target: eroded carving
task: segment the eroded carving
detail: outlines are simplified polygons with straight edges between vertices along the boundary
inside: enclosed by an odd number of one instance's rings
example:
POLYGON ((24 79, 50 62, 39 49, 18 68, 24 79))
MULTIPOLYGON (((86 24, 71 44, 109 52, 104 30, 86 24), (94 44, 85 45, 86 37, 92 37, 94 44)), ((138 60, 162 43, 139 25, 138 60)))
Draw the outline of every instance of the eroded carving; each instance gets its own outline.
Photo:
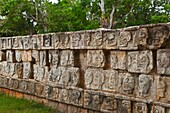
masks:
POLYGON ((106 49, 117 49, 118 47, 118 41, 120 33, 121 32, 114 30, 116 31, 105 32, 104 35, 106 38, 106 49))
POLYGON ((55 65, 58 66, 59 60, 59 51, 57 50, 49 50, 49 62, 51 65, 55 65))
POLYGON ((83 89, 79 88, 74 88, 70 89, 69 93, 70 92, 69 94, 70 98, 69 96, 70 100, 70 103, 77 106, 82 106, 83 104, 83 91, 82 93, 83 89))
POLYGON ((29 78, 33 78, 32 75, 32 67, 30 62, 24 62, 23 65, 23 78, 28 79, 29 78))
POLYGON ((47 64, 47 53, 44 49, 44 51, 40 51, 40 65, 42 66, 46 66, 47 64))
POLYGON ((60 59, 60 65, 63 66, 74 66, 74 60, 73 51, 69 50, 63 50, 62 52, 61 50, 60 59))
POLYGON ((6 58, 7 62, 14 62, 14 52, 11 50, 7 50, 6 53, 6 58))
POLYGON ((148 111, 147 104, 143 103, 135 103, 134 106, 134 113, 148 113, 148 111))

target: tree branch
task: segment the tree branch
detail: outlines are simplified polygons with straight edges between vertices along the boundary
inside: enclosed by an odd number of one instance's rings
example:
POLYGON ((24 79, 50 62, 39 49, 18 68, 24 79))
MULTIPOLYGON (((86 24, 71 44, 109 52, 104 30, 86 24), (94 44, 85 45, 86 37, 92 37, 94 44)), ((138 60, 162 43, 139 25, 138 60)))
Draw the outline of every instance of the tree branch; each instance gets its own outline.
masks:
POLYGON ((101 4, 100 2, 99 5, 101 9, 102 14, 105 14, 104 1, 105 0, 101 0, 101 4))
POLYGON ((110 20, 109 29, 111 29, 113 24, 113 15, 115 12, 115 7, 116 6, 112 5, 112 10, 110 14, 110 20))

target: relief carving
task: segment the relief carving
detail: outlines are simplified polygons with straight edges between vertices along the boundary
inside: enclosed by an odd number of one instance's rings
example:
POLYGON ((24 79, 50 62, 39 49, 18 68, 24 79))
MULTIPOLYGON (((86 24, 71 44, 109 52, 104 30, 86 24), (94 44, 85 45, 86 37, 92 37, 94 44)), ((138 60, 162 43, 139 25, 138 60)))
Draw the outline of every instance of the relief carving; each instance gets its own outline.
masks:
POLYGON ((71 89, 69 94, 70 98, 70 103, 74 105, 81 106, 83 105, 83 96, 82 98, 83 94, 82 92, 83 90, 79 88, 73 88, 75 89, 71 89))
POLYGON ((74 60, 73 51, 67 50, 63 50, 62 52, 61 50, 60 59, 60 65, 63 66, 74 66, 74 60))
POLYGON ((19 78, 23 78, 23 64, 21 63, 16 63, 15 66, 15 73, 14 77, 19 78))
POLYGON ((143 103, 135 103, 134 108, 134 113, 148 113, 148 111, 147 104, 143 103))
POLYGON ((153 106, 151 113, 165 113, 165 107, 156 105, 157 106, 153 106))
POLYGON ((73 48, 80 48, 81 44, 82 46, 81 41, 81 34, 77 33, 73 33, 75 34, 71 34, 71 40, 72 38, 71 42, 72 41, 71 43, 73 48))
POLYGON ((10 50, 7 50, 6 53, 6 58, 7 62, 14 62, 14 52, 10 50))
POLYGON ((103 46, 103 34, 101 30, 93 32, 92 31, 92 35, 91 40, 92 40, 90 45, 94 48, 95 47, 97 47, 98 48, 103 46))
POLYGON ((57 50, 49 50, 49 62, 51 65, 55 65, 58 66, 59 60, 59 51, 57 50))
POLYGON ((23 48, 27 50, 32 48, 29 46, 31 46, 30 39, 30 37, 28 36, 24 36, 22 40, 23 40, 23 48))
POLYGON ((148 32, 147 28, 140 28, 140 29, 136 31, 134 35, 135 39, 135 42, 140 45, 145 46, 147 45, 148 33, 148 32))
POLYGON ((29 79, 27 78, 32 78, 32 70, 31 63, 29 62, 24 62, 23 65, 23 78, 29 79))
POLYGON ((161 98, 165 96, 166 84, 164 80, 162 80, 159 76, 157 79, 157 99, 161 98))
POLYGON ((106 49, 117 49, 118 47, 117 43, 118 45, 118 41, 120 33, 119 31, 111 31, 109 32, 105 32, 104 36, 106 37, 106 49))
POLYGON ((22 61, 22 57, 21 53, 22 55, 21 51, 17 50, 15 52, 15 57, 17 62, 21 62, 22 61))
POLYGON ((47 64, 47 52, 45 51, 40 51, 40 65, 42 66, 46 66, 47 64))
POLYGON ((14 37, 13 40, 13 47, 11 48, 16 49, 23 49, 23 41, 21 36, 19 37, 14 37))
POLYGON ((90 67, 104 67, 105 62, 105 58, 104 54, 102 50, 88 50, 87 55, 87 65, 90 67))

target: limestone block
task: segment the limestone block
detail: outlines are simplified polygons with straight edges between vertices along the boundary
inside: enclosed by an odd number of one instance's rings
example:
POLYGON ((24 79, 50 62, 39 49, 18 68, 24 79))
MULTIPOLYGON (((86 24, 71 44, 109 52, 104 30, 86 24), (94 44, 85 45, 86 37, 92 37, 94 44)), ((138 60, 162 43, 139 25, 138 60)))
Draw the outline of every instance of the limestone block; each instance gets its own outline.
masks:
POLYGON ((54 95, 54 100, 57 101, 61 100, 59 98, 60 92, 60 88, 56 87, 53 88, 54 93, 53 97, 54 95))
POLYGON ((1 62, 3 63, 3 71, 2 75, 7 76, 9 76, 10 70, 10 63, 9 63, 6 61, 1 62))
POLYGON ((105 62, 105 58, 104 54, 102 50, 88 50, 87 55, 87 63, 88 67, 104 67, 105 62))
POLYGON ((54 82, 58 82, 63 74, 65 74, 66 68, 57 68, 56 66, 52 66, 50 72, 49 70, 49 74, 47 76, 47 81, 54 82))
POLYGON ((110 57, 111 61, 111 65, 112 69, 120 69, 124 70, 128 68, 126 66, 127 62, 127 59, 126 61, 127 57, 126 52, 124 51, 111 51, 110 54, 111 54, 110 57))
POLYGON ((5 59, 5 52, 4 51, 0 51, 0 61, 4 61, 5 59))
POLYGON ((34 80, 42 82, 45 82, 46 81, 49 68, 46 66, 42 66, 34 64, 33 67, 33 76, 34 80))
POLYGON ((83 95, 83 89, 79 88, 70 88, 69 91, 69 96, 70 104, 77 106, 78 106, 82 107, 83 105, 83 97, 84 93, 83 95))
POLYGON ((58 66, 59 62, 59 51, 57 50, 49 50, 49 61, 50 65, 54 66, 52 65, 54 65, 58 66))
POLYGON ((53 40, 54 48, 57 49, 66 49, 70 48, 70 38, 67 33, 57 33, 52 36, 53 40))
POLYGON ((12 38, 10 37, 6 37, 6 46, 5 44, 6 49, 12 49, 12 38))
POLYGON ((15 58, 17 62, 21 62, 22 60, 22 52, 19 50, 15 50, 15 58))
POLYGON ((3 82, 4 77, 2 76, 0 76, 0 87, 3 87, 3 84, 4 80, 3 82))
POLYGON ((157 105, 154 105, 153 104, 151 113, 165 113, 165 107, 157 105))
POLYGON ((14 62, 15 61, 14 58, 14 51, 10 50, 7 50, 6 53, 6 58, 7 62, 14 62))
POLYGON ((163 74, 170 75, 170 49, 159 49, 157 52, 157 70, 158 74, 163 74))
POLYGON ((89 109, 96 110, 100 110, 102 101, 102 99, 99 92, 98 91, 88 90, 84 90, 84 107, 89 109))
POLYGON ((109 93, 103 92, 100 94, 102 99, 103 100, 101 104, 101 108, 100 111, 108 113, 116 113, 117 106, 116 99, 115 101, 113 93, 109 93))
POLYGON ((1 50, 5 50, 6 48, 6 40, 7 42, 6 38, 1 38, 0 43, 1 41, 1 50))
POLYGON ((91 38, 90 45, 89 49, 101 49, 105 48, 105 39, 103 37, 103 31, 101 30, 97 30, 93 31, 89 31, 91 32, 91 38))
POLYGON ((15 73, 13 77, 16 78, 23 78, 23 64, 21 63, 15 63, 15 73))
POLYGON ((21 80, 17 79, 13 79, 13 89, 17 91, 19 91, 20 86, 21 82, 21 80))
POLYGON ((7 88, 9 88, 9 78, 7 77, 3 77, 2 80, 2 87, 7 88))
POLYGON ((147 97, 151 97, 153 100, 156 92, 155 91, 154 85, 152 84, 154 84, 153 81, 153 77, 151 75, 141 74, 140 73, 138 80, 138 93, 137 94, 138 96, 146 98, 147 97))
POLYGON ((69 77, 68 86, 74 86, 75 87, 79 85, 80 81, 80 73, 79 68, 73 67, 71 67, 67 69, 65 76, 68 76, 69 77))
POLYGON ((120 72, 119 75, 120 78, 121 76, 121 84, 122 82, 121 87, 120 91, 121 89, 120 93, 121 92, 125 94, 134 94, 134 90, 137 88, 135 88, 136 84, 136 80, 135 75, 127 72, 120 72))
POLYGON ((135 42, 135 38, 133 37, 131 32, 129 31, 122 30, 120 33, 120 36, 118 40, 118 45, 119 49, 124 50, 137 50, 138 48, 137 42, 136 44, 135 42))
POLYGON ((32 68, 32 64, 29 62, 23 62, 23 78, 26 79, 33 78, 33 77, 32 70, 33 72, 32 68))
POLYGON ((9 75, 11 77, 13 77, 15 73, 15 63, 10 63, 9 66, 10 64, 10 68, 9 75))
POLYGON ((49 85, 45 85, 45 97, 48 99, 55 99, 55 95, 54 88, 53 87, 49 85))
POLYGON ((52 41, 53 43, 52 35, 54 34, 42 34, 41 37, 41 49, 53 49, 53 48, 52 41))
POLYGON ((131 104, 132 104, 130 100, 117 100, 117 112, 115 113, 131 113, 131 104))
POLYGON ((59 91, 59 101, 64 103, 69 104, 69 90, 64 88, 60 88, 59 91))
POLYGON ((20 86, 21 84, 20 88, 21 86, 20 91, 24 93, 28 93, 28 90, 29 82, 25 81, 27 80, 22 80, 20 86))
POLYGON ((62 52, 61 50, 60 59, 60 65, 63 66, 74 66, 74 58, 73 51, 69 50, 63 50, 62 52))
POLYGON ((148 113, 148 108, 146 103, 139 102, 135 102, 133 106, 133 112, 136 113, 148 113))
POLYGON ((40 49, 41 47, 41 35, 33 35, 31 38, 32 42, 31 40, 32 48, 33 49, 40 49))
POLYGON ((128 70, 129 72, 140 73, 149 73, 153 68, 153 55, 151 51, 147 50, 143 51, 140 51, 128 52, 127 58, 128 60, 128 70))
POLYGON ((43 50, 45 51, 40 51, 40 65, 42 66, 46 66, 47 64, 47 51, 43 50))
POLYGON ((32 49, 32 44, 31 37, 29 36, 24 36, 22 37, 23 43, 23 47, 25 50, 32 49))
POLYGON ((0 62, 0 76, 3 76, 3 70, 4 72, 3 66, 3 62, 0 62))
POLYGON ((22 51, 22 60, 23 62, 27 62, 30 61, 31 63, 32 59, 32 51, 30 50, 24 51, 26 50, 22 51))
POLYGON ((102 85, 103 85, 105 79, 103 70, 97 69, 87 69, 85 73, 85 87, 88 89, 92 89, 101 90, 102 89, 102 85))
POLYGON ((134 34, 132 34, 135 40, 135 43, 139 45, 137 46, 141 46, 146 47, 148 38, 149 37, 148 30, 147 28, 141 28, 137 29, 137 30, 132 33, 134 34))
POLYGON ((35 94, 35 90, 36 82, 33 80, 29 79, 28 83, 29 81, 28 86, 28 93, 34 95, 35 94))
POLYGON ((167 26, 162 26, 164 25, 160 26, 156 26, 151 28, 149 28, 149 32, 150 38, 149 36, 148 43, 147 44, 149 49, 157 49, 161 47, 161 46, 169 37, 170 36, 169 29, 167 26))
POLYGON ((36 83, 35 86, 35 95, 37 96, 44 97, 45 95, 45 88, 44 84, 38 83, 36 83))
POLYGON ((73 33, 69 35, 71 40, 71 49, 78 49, 83 48, 83 37, 84 39, 83 35, 85 34, 78 32, 74 32, 76 33, 73 33))
POLYGON ((19 37, 14 37, 12 38, 12 42, 13 44, 12 49, 23 49, 23 41, 21 36, 17 36, 19 37))
POLYGON ((104 36, 105 38, 103 39, 106 39, 106 49, 118 49, 118 42, 120 35, 120 31, 118 30, 114 30, 112 31, 106 31, 104 32, 104 36))
POLYGON ((120 85, 119 80, 119 75, 118 71, 114 70, 105 70, 104 73, 105 73, 105 77, 104 82, 102 86, 102 90, 109 91, 117 91, 118 89, 119 83, 120 85))
POLYGON ((40 55, 38 50, 32 50, 32 56, 33 62, 34 60, 37 64, 40 60, 39 54, 40 55))

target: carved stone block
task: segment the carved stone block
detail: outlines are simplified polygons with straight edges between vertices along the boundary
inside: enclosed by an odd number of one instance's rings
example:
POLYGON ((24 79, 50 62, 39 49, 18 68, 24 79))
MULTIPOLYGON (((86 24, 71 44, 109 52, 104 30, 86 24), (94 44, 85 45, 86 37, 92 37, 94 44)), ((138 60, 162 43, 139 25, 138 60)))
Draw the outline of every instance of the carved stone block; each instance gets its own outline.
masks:
POLYGON ((100 110, 102 101, 102 99, 99 92, 90 90, 84 90, 84 107, 87 108, 94 110, 100 110))
POLYGON ((40 51, 40 65, 42 66, 46 66, 47 64, 47 51, 43 50, 45 51, 40 51))
POLYGON ((3 71, 2 75, 7 76, 9 76, 10 70, 10 63, 9 63, 6 61, 1 62, 3 63, 3 71))
POLYGON ((157 71, 159 74, 163 74, 170 75, 170 49, 161 49, 157 51, 157 71))
POLYGON ((12 38, 12 42, 13 44, 12 49, 23 49, 23 41, 21 36, 17 36, 19 37, 14 37, 12 38))
POLYGON ((83 89, 79 88, 72 88, 70 89, 69 90, 69 96, 70 104, 72 104, 77 106, 81 106, 82 108, 83 104, 83 89))
POLYGON ((28 93, 34 95, 35 93, 35 88, 36 84, 34 80, 29 79, 28 89, 28 93))
POLYGON ((0 51, 0 61, 4 61, 5 59, 5 52, 4 51, 0 51))
POLYGON ((17 79, 13 79, 13 89, 19 91, 19 89, 21 84, 21 80, 17 79))
POLYGON ((112 31, 108 31, 104 32, 104 36, 106 39, 106 49, 118 49, 118 40, 120 36, 120 31, 118 30, 114 30, 112 31))
POLYGON ((156 49, 160 48, 163 43, 167 40, 170 34, 169 33, 169 28, 166 26, 156 26, 158 27, 149 28, 149 32, 150 36, 147 43, 149 49, 156 49))
POLYGON ((6 49, 12 49, 12 38, 10 37, 6 37, 6 46, 5 44, 6 49))
POLYGON ((0 62, 0 76, 3 76, 3 72, 4 70, 3 66, 3 62, 0 62))
POLYGON ((54 94, 55 96, 54 88, 53 87, 49 85, 45 85, 45 97, 48 99, 54 99, 55 98, 54 94))
POLYGON ((110 55, 111 61, 111 67, 114 69, 120 69, 124 70, 127 69, 126 65, 127 61, 126 58, 127 60, 126 53, 125 51, 112 51, 110 53, 112 54, 110 55))
POLYGON ((59 62, 59 51, 57 50, 49 50, 49 61, 50 65, 54 66, 52 65, 54 65, 58 66, 59 62))
POLYGON ((32 39, 32 48, 35 49, 40 49, 41 47, 41 40, 40 42, 41 37, 40 39, 41 35, 33 35, 31 39, 32 39))
POLYGON ((88 89, 94 89, 101 90, 102 88, 102 84, 104 83, 104 79, 105 79, 103 70, 97 69, 87 69, 85 73, 85 87, 88 89))
POLYGON ((126 50, 134 50, 138 49, 137 43, 135 43, 135 40, 133 36, 132 38, 132 35, 130 31, 121 31, 120 34, 120 36, 118 40, 118 45, 119 49, 126 50))
POLYGON ((34 60, 37 64, 40 60, 40 56, 39 57, 40 53, 39 55, 39 51, 35 50, 32 50, 32 56, 33 62, 34 60))
POLYGON ((82 108, 74 106, 68 106, 68 113, 88 113, 87 110, 87 109, 82 108))
POLYGON ((153 55, 151 51, 147 50, 143 51, 138 51, 132 52, 128 52, 127 59, 128 57, 128 70, 129 72, 140 73, 149 73, 153 68, 153 55))
POLYGON ((25 50, 32 49, 31 37, 29 36, 25 36, 22 38, 23 42, 23 47, 25 50))
POLYGON ((60 88, 59 91, 59 101, 65 103, 69 104, 69 90, 68 89, 60 88))
POLYGON ((10 63, 9 66, 10 64, 10 69, 9 76, 12 77, 14 76, 15 72, 15 63, 10 63))
POLYGON ((59 34, 55 34, 51 37, 53 38, 54 48, 57 49, 66 49, 70 48, 70 38, 67 33, 57 33, 59 34))
POLYGON ((6 52, 6 58, 7 62, 14 62, 14 51, 8 50, 6 52))
POLYGON ((138 95, 144 97, 148 97, 148 96, 152 94, 150 93, 154 93, 153 83, 153 79, 151 75, 140 74, 139 77, 138 81, 139 79, 138 83, 139 81, 138 86, 138 95))
POLYGON ((17 62, 21 62, 22 60, 22 52, 18 50, 15 50, 15 58, 17 62))
POLYGON ((52 41, 53 43, 52 36, 54 34, 44 34, 42 35, 41 36, 41 49, 53 49, 53 48, 52 41))
POLYGON ((95 31, 91 31, 91 35, 90 48, 93 49, 103 49, 101 48, 105 47, 105 45, 104 41, 105 41, 103 37, 103 33, 102 30, 99 30, 95 31))
POLYGON ((133 112, 136 113, 148 113, 148 108, 146 103, 139 102, 135 102, 137 103, 134 103, 133 108, 133 112))
POLYGON ((115 113, 117 108, 117 104, 115 98, 114 100, 114 95, 111 93, 103 93, 105 92, 101 93, 101 97, 103 101, 102 101, 101 105, 101 109, 99 109, 103 112, 111 113, 115 113))
POLYGON ((27 83, 30 83, 25 80, 22 80, 21 85, 21 90, 20 88, 21 92, 27 93, 28 92, 28 88, 29 84, 27 83))
POLYGON ((102 50, 88 50, 87 55, 87 65, 90 67, 104 67, 105 62, 105 58, 104 54, 102 50))
POLYGON ((165 107, 157 105, 156 105, 152 107, 152 109, 151 113, 165 113, 165 107))
POLYGON ((0 40, 1 46, 1 50, 5 50, 6 48, 6 40, 7 42, 6 38, 1 38, 0 40))
POLYGON ((73 51, 69 50, 63 50, 62 52, 61 50, 60 59, 60 65, 63 66, 74 66, 74 58, 73 51))
POLYGON ((131 101, 127 100, 117 100, 117 112, 115 113, 131 113, 131 101))
POLYGON ((24 62, 23 65, 23 78, 28 79, 29 78, 33 78, 32 70, 32 66, 30 62, 24 62))
POLYGON ((30 50, 26 50, 28 51, 22 51, 22 61, 25 62, 32 61, 32 51, 30 50))
POLYGON ((118 71, 114 70, 105 70, 104 73, 105 73, 105 77, 104 82, 102 86, 102 89, 108 91, 117 91, 117 90, 119 83, 119 78, 118 71))
POLYGON ((37 83, 35 85, 35 95, 42 97, 46 96, 45 95, 45 86, 43 84, 37 83))
POLYGON ((23 64, 21 63, 16 63, 15 66, 15 72, 14 77, 17 78, 23 78, 23 64))
POLYGON ((66 74, 64 75, 69 77, 68 86, 76 86, 74 87, 78 86, 78 85, 80 81, 80 75, 79 68, 73 67, 69 68, 68 67, 66 74))
POLYGON ((70 37, 71 41, 71 49, 78 49, 82 48, 83 44, 82 41, 83 43, 82 39, 83 41, 83 35, 82 37, 83 34, 76 32, 78 33, 74 33, 70 34, 71 39, 70 37))
POLYGON ((34 80, 38 81, 45 82, 47 77, 48 71, 48 67, 46 66, 35 65, 34 63, 33 68, 33 74, 34 80))

